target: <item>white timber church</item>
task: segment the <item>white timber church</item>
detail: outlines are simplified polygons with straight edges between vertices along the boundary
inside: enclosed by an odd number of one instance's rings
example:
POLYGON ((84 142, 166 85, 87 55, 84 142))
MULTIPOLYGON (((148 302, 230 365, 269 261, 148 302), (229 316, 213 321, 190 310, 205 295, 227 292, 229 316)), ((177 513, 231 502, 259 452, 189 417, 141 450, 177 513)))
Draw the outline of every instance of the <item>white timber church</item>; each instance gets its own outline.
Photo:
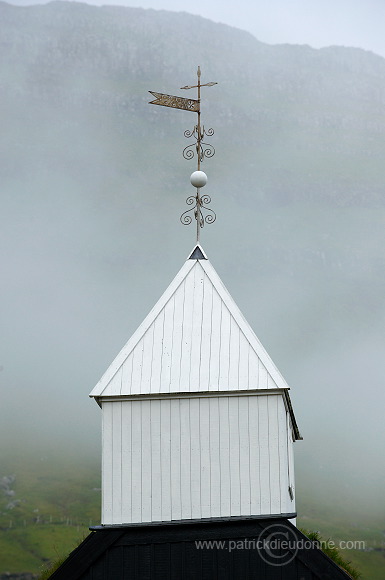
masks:
POLYGON ((221 281, 201 246, 197 244, 176 276, 144 321, 122 349, 90 395, 102 408, 102 522, 103 526, 231 518, 296 518, 293 454, 293 443, 300 437, 290 401, 288 386, 221 281))

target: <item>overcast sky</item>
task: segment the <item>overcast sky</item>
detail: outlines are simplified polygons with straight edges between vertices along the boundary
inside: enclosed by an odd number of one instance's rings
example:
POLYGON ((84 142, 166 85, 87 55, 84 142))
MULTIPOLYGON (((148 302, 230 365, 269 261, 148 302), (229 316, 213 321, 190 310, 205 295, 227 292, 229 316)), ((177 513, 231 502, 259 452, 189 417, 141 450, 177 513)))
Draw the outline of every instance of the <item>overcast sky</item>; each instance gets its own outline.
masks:
MULTIPOLYGON (((385 14, 385 0, 240 0, 233 2, 218 0, 196 0, 192 2, 180 0, 87 0, 92 4, 118 4, 136 7, 182 11, 200 15, 215 21, 225 23, 249 31, 261 41, 271 43, 308 44, 317 48, 325 46, 336 45, 359 47, 385 56, 385 36, 384 32, 385 14)), ((14 0, 10 2, 17 5, 45 3, 45 0, 14 0)))

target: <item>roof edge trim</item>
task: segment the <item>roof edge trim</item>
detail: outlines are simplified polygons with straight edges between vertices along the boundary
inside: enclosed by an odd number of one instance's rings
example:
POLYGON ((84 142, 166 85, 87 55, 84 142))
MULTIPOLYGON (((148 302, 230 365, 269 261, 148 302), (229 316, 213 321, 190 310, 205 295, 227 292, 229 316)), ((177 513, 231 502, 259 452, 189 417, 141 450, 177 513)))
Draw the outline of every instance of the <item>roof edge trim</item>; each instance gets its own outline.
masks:
POLYGON ((99 402, 105 402, 131 400, 167 399, 196 398, 206 398, 244 396, 283 394, 289 389, 285 388, 267 388, 265 389, 224 390, 212 391, 189 391, 142 393, 111 395, 94 395, 90 394, 89 397, 93 397, 99 402))

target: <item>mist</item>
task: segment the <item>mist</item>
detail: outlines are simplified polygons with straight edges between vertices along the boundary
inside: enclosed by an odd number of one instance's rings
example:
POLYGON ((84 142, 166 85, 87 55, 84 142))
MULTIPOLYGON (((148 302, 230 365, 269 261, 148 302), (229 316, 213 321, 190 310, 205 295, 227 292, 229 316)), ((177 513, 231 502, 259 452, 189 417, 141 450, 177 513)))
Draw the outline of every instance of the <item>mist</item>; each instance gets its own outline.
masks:
MULTIPOLYGON (((6 95, 2 105, 1 254, 1 449, 24 448, 34 441, 43 448, 76 450, 100 459, 100 409, 87 395, 168 285, 194 246, 194 228, 184 228, 178 220, 190 192, 189 175, 194 168, 181 158, 184 130, 193 122, 188 113, 148 106, 148 89, 171 93, 194 79, 196 54, 171 55, 168 46, 145 45, 158 26, 145 10, 135 13, 107 11, 88 6, 59 4, 23 9, 2 5, 2 42, 11 47, 2 61, 0 72, 6 95), (122 48, 115 41, 115 22, 124 16, 126 29, 121 35, 133 44, 122 48), (50 39, 40 36, 42 25, 56 21, 50 39), (72 18, 86 28, 67 31, 72 18)), ((221 278, 291 388, 291 397, 303 441, 296 444, 297 486, 311 486, 319 494, 331 489, 343 501, 347 494, 353 502, 369 498, 374 509, 383 498, 382 484, 385 475, 383 411, 385 405, 383 335, 385 316, 384 282, 384 181, 382 131, 377 114, 384 104, 384 60, 379 56, 367 61, 364 51, 341 53, 305 49, 298 61, 291 51, 272 55, 290 77, 282 77, 261 58, 268 49, 244 33, 198 19, 212 37, 199 56, 205 80, 220 83, 205 93, 205 121, 215 128, 216 157, 205 166, 210 180, 207 186, 218 221, 202 231, 202 245, 221 278), (330 65, 339 83, 332 96, 339 109, 328 118, 329 101, 321 99, 322 119, 318 118, 320 104, 310 91, 298 111, 291 108, 304 87, 290 76, 300 61, 330 65), (261 59, 257 68, 249 71, 239 66, 250 49, 261 59), (217 41, 239 49, 232 60, 211 48, 217 41), (246 94, 262 84, 261 77, 267 92, 258 94, 257 105, 246 94), (369 111, 354 119, 366 98, 369 111), (271 106, 269 89, 281 86, 271 106), (349 117, 334 125, 346 105, 349 117), (362 80, 361 70, 377 71, 372 75, 362 80), (282 95, 292 90, 294 96, 288 104, 282 95), (346 103, 343 91, 357 99, 346 103), (345 83, 346 66, 352 76, 345 83)), ((178 27, 198 23, 187 15, 178 15, 178 27)), ((168 17, 173 28, 175 15, 161 14, 163 27, 168 17)), ((312 86, 305 68, 304 84, 312 86)))

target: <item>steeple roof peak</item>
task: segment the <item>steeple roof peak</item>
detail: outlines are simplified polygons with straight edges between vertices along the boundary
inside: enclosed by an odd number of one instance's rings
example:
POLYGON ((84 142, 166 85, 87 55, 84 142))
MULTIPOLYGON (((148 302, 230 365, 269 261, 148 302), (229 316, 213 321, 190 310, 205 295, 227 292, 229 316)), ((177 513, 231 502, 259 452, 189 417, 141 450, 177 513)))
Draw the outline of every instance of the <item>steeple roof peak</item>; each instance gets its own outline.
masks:
POLYGON ((202 247, 199 243, 197 243, 188 258, 190 260, 206 260, 208 259, 202 247))
POLYGON ((274 388, 287 389, 288 386, 228 292, 198 243, 181 269, 152 310, 115 359, 89 396, 100 397, 205 392, 242 391, 274 388))

